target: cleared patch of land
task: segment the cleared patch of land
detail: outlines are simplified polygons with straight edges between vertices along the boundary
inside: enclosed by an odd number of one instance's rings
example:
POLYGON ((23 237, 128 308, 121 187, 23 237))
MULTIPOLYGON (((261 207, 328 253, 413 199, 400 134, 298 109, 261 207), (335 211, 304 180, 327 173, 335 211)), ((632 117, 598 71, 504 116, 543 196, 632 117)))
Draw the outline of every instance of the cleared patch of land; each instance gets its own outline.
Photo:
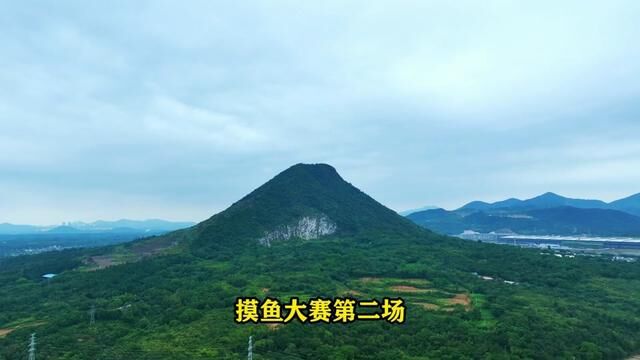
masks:
POLYGON ((452 298, 448 300, 449 304, 454 305, 460 305, 464 306, 467 310, 470 309, 471 305, 471 299, 468 294, 462 293, 461 294, 457 294, 452 298))
POLYGON ((114 260, 112 256, 106 255, 104 256, 96 256, 90 257, 89 261, 94 264, 95 264, 94 270, 97 270, 106 268, 110 266, 114 265, 114 260))
POLYGON ((421 278, 393 278, 371 277, 364 277, 346 283, 347 289, 342 293, 360 298, 374 298, 379 299, 387 297, 400 297, 404 299, 405 303, 416 306, 420 310, 451 312, 459 310, 460 305, 466 311, 471 310, 473 301, 468 293, 463 289, 442 289, 433 287, 429 280, 421 278))
MULTIPOLYGON (((108 250, 101 254, 87 257, 83 261, 84 265, 79 269, 85 271, 92 271, 101 270, 113 266, 129 263, 136 262, 144 258, 168 253, 177 249, 180 241, 178 236, 168 237, 161 237, 154 236, 139 240, 130 244, 119 245, 108 250)), ((217 265, 210 265, 214 267, 217 265)))
POLYGON ((39 326, 44 324, 47 322, 39 321, 26 320, 22 320, 18 322, 14 322, 3 328, 0 328, 0 338, 6 336, 12 332, 20 328, 24 328, 33 327, 39 326))
POLYGON ((152 256, 163 252, 169 249, 178 245, 178 241, 171 237, 154 237, 135 243, 131 246, 131 250, 135 255, 144 257, 148 256, 152 256))

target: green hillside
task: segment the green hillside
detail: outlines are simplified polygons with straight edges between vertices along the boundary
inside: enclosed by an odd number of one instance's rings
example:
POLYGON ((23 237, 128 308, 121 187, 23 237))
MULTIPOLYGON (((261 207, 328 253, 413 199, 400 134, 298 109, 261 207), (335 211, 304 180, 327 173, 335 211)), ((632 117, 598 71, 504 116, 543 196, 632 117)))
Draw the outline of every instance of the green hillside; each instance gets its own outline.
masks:
POLYGON ((284 171, 262 186, 240 200, 224 211, 199 224, 194 228, 184 233, 187 239, 192 238, 191 248, 194 253, 206 257, 216 256, 216 252, 227 252, 242 246, 256 246, 256 240, 266 233, 277 230, 283 226, 294 226, 301 218, 326 218, 337 227, 334 235, 351 236, 382 233, 416 235, 421 232, 413 223, 399 216, 393 211, 383 206, 341 178, 333 167, 323 164, 310 165, 297 164, 284 171))
POLYGON ((294 165, 219 214, 191 228, 128 244, 96 249, 75 250, 4 259, 0 263, 0 359, 26 359, 29 334, 37 332, 37 359, 246 359, 248 337, 254 336, 254 359, 573 359, 621 359, 640 351, 640 265, 596 257, 560 258, 534 250, 469 242, 437 235, 414 225, 341 179, 329 165, 294 165), (238 296, 277 299, 286 302, 293 297, 354 297, 362 300, 402 297, 407 304, 406 323, 394 325, 384 321, 359 321, 349 324, 235 324, 233 307, 238 296), (60 274, 47 283, 40 276, 49 272, 60 274), (95 325, 91 325, 89 311, 95 305, 95 325))

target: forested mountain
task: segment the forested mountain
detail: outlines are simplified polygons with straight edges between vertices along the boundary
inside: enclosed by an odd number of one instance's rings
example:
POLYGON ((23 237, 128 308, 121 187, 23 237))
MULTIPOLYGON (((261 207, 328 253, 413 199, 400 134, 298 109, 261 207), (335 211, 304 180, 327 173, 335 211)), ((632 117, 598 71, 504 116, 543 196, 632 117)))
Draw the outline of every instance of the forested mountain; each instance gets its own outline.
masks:
POLYGON ((612 262, 606 258, 560 258, 532 250, 471 242, 434 234, 413 224, 344 181, 330 165, 296 165, 291 167, 222 212, 191 228, 122 245, 96 249, 73 250, 0 260, 0 359, 25 359, 29 334, 37 332, 37 359, 236 359, 246 357, 248 337, 254 336, 254 359, 391 359, 534 358, 621 359, 640 350, 640 318, 636 317, 640 302, 640 268, 637 263, 612 262), (234 303, 238 297, 272 298, 287 303, 295 296, 303 301, 313 298, 353 297, 362 300, 403 297, 407 307, 406 322, 398 325, 382 321, 358 321, 348 324, 301 323, 275 324, 235 324, 234 303), (40 277, 45 273, 59 274, 48 282, 40 277), (95 323, 90 322, 93 307, 95 323))
POLYGON ((209 256, 220 251, 235 251, 234 248, 247 245, 252 246, 261 238, 288 236, 287 231, 292 229, 304 237, 316 237, 324 233, 344 237, 369 234, 407 234, 414 235, 420 232, 417 226, 374 200, 341 178, 333 167, 324 164, 310 165, 298 164, 286 170, 221 213, 184 232, 185 239, 192 239, 190 247, 193 252, 203 256, 209 256))

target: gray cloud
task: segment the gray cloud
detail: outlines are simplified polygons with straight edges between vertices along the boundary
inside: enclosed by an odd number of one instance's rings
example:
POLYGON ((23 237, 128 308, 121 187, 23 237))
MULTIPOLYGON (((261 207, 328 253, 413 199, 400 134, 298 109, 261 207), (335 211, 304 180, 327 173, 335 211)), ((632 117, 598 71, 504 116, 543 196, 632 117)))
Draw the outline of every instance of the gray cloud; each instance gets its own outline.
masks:
POLYGON ((580 2, 443 2, 330 1, 317 4, 282 1, 257 1, 238 4, 204 1, 182 3, 153 1, 94 3, 63 1, 46 3, 22 2, 7 5, 0 18, 0 221, 48 223, 78 219, 159 217, 200 220, 218 211, 295 162, 327 162, 336 166, 343 176, 389 206, 400 209, 430 204, 453 207, 472 199, 494 200, 511 196, 525 197, 550 190, 573 196, 613 199, 639 191, 640 169, 638 162, 640 49, 637 45, 640 4, 634 1, 580 2))

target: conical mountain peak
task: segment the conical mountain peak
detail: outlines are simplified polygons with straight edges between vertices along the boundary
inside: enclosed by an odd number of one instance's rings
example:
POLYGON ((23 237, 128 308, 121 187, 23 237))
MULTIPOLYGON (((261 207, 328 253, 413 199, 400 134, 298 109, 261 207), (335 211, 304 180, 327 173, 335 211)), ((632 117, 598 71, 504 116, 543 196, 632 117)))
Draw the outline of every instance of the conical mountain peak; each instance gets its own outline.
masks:
POLYGON ((323 236, 360 235, 368 233, 403 233, 421 231, 415 225, 379 203, 343 179, 332 166, 325 164, 297 164, 287 169, 234 204, 224 211, 197 225, 191 232, 192 246, 199 253, 208 248, 218 249, 222 246, 229 246, 253 244, 271 245, 274 241, 287 240, 292 238, 313 239, 323 236))

